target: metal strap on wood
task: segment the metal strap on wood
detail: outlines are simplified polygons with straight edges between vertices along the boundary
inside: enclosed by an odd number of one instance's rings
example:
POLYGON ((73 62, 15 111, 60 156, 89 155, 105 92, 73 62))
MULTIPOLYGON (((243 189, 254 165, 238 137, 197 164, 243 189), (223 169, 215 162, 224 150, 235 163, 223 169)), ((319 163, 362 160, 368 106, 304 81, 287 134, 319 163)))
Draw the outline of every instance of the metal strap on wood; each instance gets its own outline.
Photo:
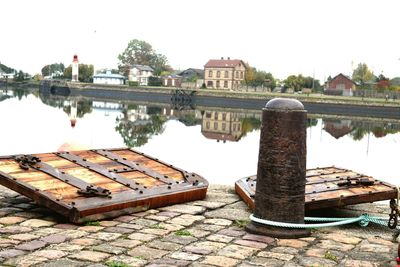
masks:
POLYGON ((135 170, 153 177, 158 180, 170 185, 171 185, 177 182, 166 175, 163 175, 151 169, 144 166, 139 163, 130 161, 116 154, 106 150, 102 149, 103 150, 92 150, 92 151, 105 157, 109 159, 131 168, 135 170))
POLYGON ((140 190, 141 193, 145 188, 145 187, 136 182, 126 178, 118 174, 113 172, 106 169, 100 165, 92 162, 90 162, 76 155, 72 154, 68 152, 61 152, 55 154, 74 163, 93 171, 102 175, 112 180, 130 188, 134 190, 140 190))
POLYGON ((30 165, 30 167, 38 171, 41 171, 55 178, 75 187, 79 189, 77 192, 85 196, 108 196, 112 193, 107 189, 93 185, 66 173, 58 170, 47 164, 42 162, 39 162, 33 165, 30 165))

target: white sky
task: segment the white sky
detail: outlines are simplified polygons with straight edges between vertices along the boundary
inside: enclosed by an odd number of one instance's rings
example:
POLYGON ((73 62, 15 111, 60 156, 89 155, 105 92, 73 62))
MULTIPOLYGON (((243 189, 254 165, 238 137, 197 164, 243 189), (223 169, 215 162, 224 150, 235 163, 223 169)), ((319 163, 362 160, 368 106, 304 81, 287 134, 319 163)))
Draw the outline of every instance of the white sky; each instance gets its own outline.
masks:
POLYGON ((242 59, 258 69, 271 72, 275 77, 283 79, 292 74, 302 74, 323 80, 330 75, 334 76, 340 72, 350 75, 353 63, 365 62, 377 74, 382 73, 390 77, 400 76, 399 16, 400 8, 400 0, 366 0, 362 1, 336 0, 270 0, 205 0, 199 1, 167 0, 147 0, 79 1, 13 0, 0 2, 0 62, 14 68, 23 70, 32 74, 38 73, 44 65, 59 62, 69 65, 72 60, 73 53, 77 53, 82 63, 95 64, 95 68, 117 68, 117 55, 124 50, 131 39, 139 39, 150 43, 157 52, 166 55, 172 67, 176 69, 202 68, 207 61, 212 58, 228 57, 242 59))

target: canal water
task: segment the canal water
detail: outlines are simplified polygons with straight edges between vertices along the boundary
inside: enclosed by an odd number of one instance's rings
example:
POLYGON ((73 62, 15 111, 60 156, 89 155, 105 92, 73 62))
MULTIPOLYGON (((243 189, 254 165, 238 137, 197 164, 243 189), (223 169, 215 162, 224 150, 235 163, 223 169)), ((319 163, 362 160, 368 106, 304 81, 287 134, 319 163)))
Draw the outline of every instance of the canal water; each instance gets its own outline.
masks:
MULTIPOLYGON (((167 105, 151 103, 116 102, 83 98, 45 97, 36 92, 16 91, 0 91, 0 117, 2 124, 0 135, 0 155, 25 154, 84 149, 124 147, 128 146, 172 164, 185 170, 198 173, 213 184, 233 184, 237 179, 256 174, 259 145, 261 111, 222 110, 217 108, 176 110, 167 105)), ((334 166, 347 168, 395 184, 400 184, 399 177, 400 121, 380 120, 364 118, 360 119, 341 117, 315 117, 310 115, 308 119, 307 138, 307 168, 334 166)))

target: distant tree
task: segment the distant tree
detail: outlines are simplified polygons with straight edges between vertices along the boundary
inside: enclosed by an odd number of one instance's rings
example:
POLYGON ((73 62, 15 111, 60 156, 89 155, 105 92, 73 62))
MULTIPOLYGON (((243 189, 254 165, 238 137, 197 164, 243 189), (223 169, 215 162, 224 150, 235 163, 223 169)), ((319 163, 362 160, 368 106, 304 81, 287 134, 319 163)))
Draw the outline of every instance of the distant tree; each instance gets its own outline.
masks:
MULTIPOLYGON (((79 73, 78 78, 80 82, 86 82, 88 83, 93 82, 93 75, 94 67, 93 65, 85 64, 79 64, 79 73)), ((64 69, 64 78, 67 79, 71 79, 72 77, 72 65, 71 65, 64 69)))
POLYGON ((276 85, 276 81, 272 74, 264 71, 260 71, 253 67, 250 67, 247 63, 246 69, 245 78, 244 82, 247 87, 251 86, 255 88, 261 86, 265 87, 274 88, 276 85))
POLYGON ((153 73, 156 75, 160 75, 162 71, 168 71, 172 69, 168 64, 166 56, 159 54, 155 52, 150 44, 144 41, 136 39, 134 39, 129 42, 127 47, 122 53, 118 55, 118 61, 119 59, 118 67, 120 71, 126 75, 128 75, 130 67, 135 64, 147 65, 153 68, 155 72, 153 73))
POLYGON ((251 67, 248 63, 245 64, 246 70, 244 80, 244 82, 247 88, 248 88, 248 86, 252 84, 254 79, 254 73, 256 70, 256 69, 251 67))
POLYGON ((303 76, 300 74, 298 75, 291 75, 289 76, 283 81, 285 89, 286 88, 290 88, 297 92, 297 91, 301 91, 305 84, 305 80, 303 76))
POLYGON ((356 69, 353 71, 352 78, 354 82, 359 83, 362 88, 365 88, 365 83, 373 80, 374 76, 373 72, 371 71, 365 63, 359 63, 356 69))
POLYGON ((21 69, 15 76, 14 79, 16 81, 21 81, 25 80, 25 75, 21 69))
POLYGON ((44 66, 41 70, 42 76, 50 76, 60 78, 60 77, 63 73, 65 69, 65 67, 63 63, 55 63, 48 65, 44 66))
POLYGON ((389 89, 390 85, 390 83, 389 78, 386 77, 382 74, 381 74, 377 77, 376 78, 376 84, 375 89, 379 91, 383 91, 389 89))

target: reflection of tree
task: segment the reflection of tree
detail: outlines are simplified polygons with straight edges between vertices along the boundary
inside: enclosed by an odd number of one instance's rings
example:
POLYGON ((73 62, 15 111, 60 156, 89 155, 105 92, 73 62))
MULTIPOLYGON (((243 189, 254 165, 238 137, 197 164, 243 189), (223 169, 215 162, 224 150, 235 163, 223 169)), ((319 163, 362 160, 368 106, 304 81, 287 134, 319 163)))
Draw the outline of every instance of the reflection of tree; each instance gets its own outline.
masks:
POLYGON ((149 120, 140 120, 132 121, 128 120, 128 115, 125 109, 123 113, 123 118, 119 119, 117 117, 117 124, 115 128, 118 133, 119 133, 123 139, 125 144, 129 147, 138 147, 143 145, 147 143, 149 138, 154 135, 157 135, 162 133, 164 129, 163 125, 167 119, 159 114, 151 114, 149 120))
POLYGON ((255 130, 256 130, 260 129, 261 125, 261 121, 257 118, 253 117, 249 118, 246 118, 242 119, 242 137, 246 136, 246 134, 255 130))
POLYGON ((188 126, 192 126, 201 124, 201 119, 196 118, 196 117, 194 113, 190 113, 188 114, 184 114, 177 119, 185 125, 188 126))
POLYGON ((388 134, 394 134, 399 132, 400 130, 400 124, 394 123, 378 122, 372 121, 374 122, 354 121, 352 123, 354 126, 354 130, 351 134, 351 137, 356 141, 363 139, 363 138, 366 134, 371 133, 377 138, 385 137, 388 134))
POLYGON ((353 131, 350 135, 352 136, 353 140, 358 141, 363 139, 364 135, 365 135, 369 132, 367 130, 359 127, 358 127, 353 131))
POLYGON ((21 97, 27 96, 30 92, 26 90, 22 89, 18 89, 17 88, 13 89, 14 96, 15 96, 19 99, 17 100, 21 100, 23 98, 21 97))
POLYGON ((307 118, 307 128, 310 127, 316 126, 318 123, 318 119, 314 118, 307 118))

